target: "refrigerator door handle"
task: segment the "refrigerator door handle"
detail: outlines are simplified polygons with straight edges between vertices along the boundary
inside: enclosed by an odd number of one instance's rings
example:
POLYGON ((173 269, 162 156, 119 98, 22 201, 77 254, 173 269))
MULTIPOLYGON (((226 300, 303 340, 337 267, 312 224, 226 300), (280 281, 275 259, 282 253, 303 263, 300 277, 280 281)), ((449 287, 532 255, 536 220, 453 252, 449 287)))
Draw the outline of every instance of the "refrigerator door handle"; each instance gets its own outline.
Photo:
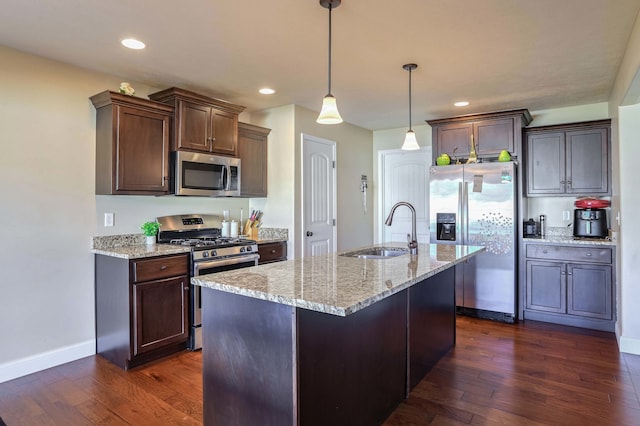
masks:
POLYGON ((463 181, 462 186, 463 184, 463 208, 462 206, 464 217, 463 227, 464 231, 463 236, 464 241, 462 242, 466 245, 469 244, 469 201, 468 186, 469 182, 463 181))
POLYGON ((464 181, 458 183, 458 207, 456 225, 456 244, 464 244, 464 236, 462 232, 464 228, 464 202, 463 189, 464 181))

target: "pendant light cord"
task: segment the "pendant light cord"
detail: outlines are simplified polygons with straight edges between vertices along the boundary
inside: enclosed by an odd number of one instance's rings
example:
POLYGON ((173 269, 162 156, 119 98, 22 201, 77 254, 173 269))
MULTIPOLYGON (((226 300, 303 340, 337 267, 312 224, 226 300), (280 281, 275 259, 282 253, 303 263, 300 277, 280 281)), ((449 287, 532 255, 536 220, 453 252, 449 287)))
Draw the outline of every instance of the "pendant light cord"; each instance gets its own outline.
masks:
POLYGON ((332 58, 332 6, 330 2, 328 9, 329 9, 329 34, 328 41, 329 39, 328 54, 328 94, 331 95, 331 80, 332 58))
POLYGON ((412 88, 411 83, 412 79, 411 76, 412 72, 412 68, 410 66, 409 71, 409 131, 412 131, 412 103, 411 98, 412 88))

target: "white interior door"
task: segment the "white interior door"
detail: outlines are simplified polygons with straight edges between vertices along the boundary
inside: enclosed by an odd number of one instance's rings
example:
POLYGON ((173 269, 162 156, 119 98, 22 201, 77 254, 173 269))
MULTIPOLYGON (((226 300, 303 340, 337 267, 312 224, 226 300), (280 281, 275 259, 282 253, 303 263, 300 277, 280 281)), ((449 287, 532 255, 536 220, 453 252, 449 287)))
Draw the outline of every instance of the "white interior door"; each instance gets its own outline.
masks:
POLYGON ((303 257, 325 254, 336 251, 336 228, 335 224, 336 212, 336 178, 335 174, 336 142, 302 134, 302 170, 303 190, 302 225, 303 257))
POLYGON ((406 201, 413 205, 416 211, 416 229, 418 243, 429 243, 429 169, 431 161, 431 146, 414 151, 405 151, 399 150, 381 151, 379 155, 379 176, 381 177, 379 210, 380 226, 378 234, 380 242, 405 242, 411 231, 411 210, 402 206, 395 211, 392 226, 385 226, 384 222, 394 204, 400 201, 406 201))

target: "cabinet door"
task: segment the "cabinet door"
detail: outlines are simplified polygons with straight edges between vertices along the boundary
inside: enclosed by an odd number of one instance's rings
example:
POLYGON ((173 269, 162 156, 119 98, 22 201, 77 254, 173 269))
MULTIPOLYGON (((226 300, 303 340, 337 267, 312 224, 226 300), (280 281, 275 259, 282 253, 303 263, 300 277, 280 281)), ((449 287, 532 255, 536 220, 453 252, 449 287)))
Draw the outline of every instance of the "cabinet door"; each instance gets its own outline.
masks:
POLYGON ((566 313, 566 285, 565 268, 565 263, 553 262, 527 261, 526 266, 527 279, 526 280, 526 308, 542 311, 562 313, 566 313))
POLYGON ((114 124, 117 128, 114 138, 116 154, 114 158, 116 175, 112 176, 115 193, 168 193, 169 143, 169 115, 157 113, 126 106, 117 106, 117 120, 114 124))
POLYGON ((250 126, 243 123, 239 123, 238 132, 238 156, 241 160, 241 195, 245 196, 260 197, 267 197, 267 163, 268 159, 267 146, 268 129, 262 129, 265 131, 260 133, 251 131, 244 126, 250 126))
POLYGON ((595 194, 609 194, 608 145, 608 130, 600 128, 566 132, 566 147, 567 157, 566 161, 567 193, 588 195, 595 194))
POLYGON ((452 161, 458 158, 468 158, 470 151, 470 144, 473 127, 471 123, 455 123, 451 124, 438 126, 436 137, 436 152, 435 157, 445 153, 451 157, 452 161))
POLYGON ((567 269, 568 302, 567 311, 569 314, 610 320, 612 317, 612 271, 610 266, 598 265, 568 264, 567 269))
POLYGON ((212 140, 212 152, 224 155, 237 156, 237 128, 238 124, 237 119, 237 115, 235 114, 217 110, 212 110, 213 123, 212 140))
POLYGON ((206 152, 210 152, 211 148, 212 134, 212 117, 211 119, 212 110, 210 107, 184 101, 179 101, 179 117, 177 121, 179 124, 176 147, 178 149, 186 149, 206 152))
POLYGON ((188 275, 179 277, 134 284, 132 307, 134 308, 132 329, 133 335, 133 352, 135 356, 172 343, 186 342, 188 335, 188 296, 189 286, 188 275))
POLYGON ((474 139, 476 146, 476 152, 479 157, 497 157, 502 150, 507 150, 511 155, 515 154, 514 143, 514 118, 506 118, 504 119, 483 120, 479 122, 475 122, 473 127, 474 135, 474 139))
POLYGON ((527 158, 526 162, 527 170, 527 195, 540 195, 561 194, 565 193, 565 140, 564 132, 559 132, 555 133, 530 134, 527 138, 527 158))

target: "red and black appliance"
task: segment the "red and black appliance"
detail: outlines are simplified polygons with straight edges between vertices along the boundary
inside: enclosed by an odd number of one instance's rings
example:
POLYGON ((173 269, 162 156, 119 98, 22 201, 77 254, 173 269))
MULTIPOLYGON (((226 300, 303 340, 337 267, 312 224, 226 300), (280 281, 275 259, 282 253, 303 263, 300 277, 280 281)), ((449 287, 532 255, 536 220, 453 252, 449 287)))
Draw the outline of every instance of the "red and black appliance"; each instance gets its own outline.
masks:
POLYGON ((605 208, 610 206, 610 201, 596 198, 583 198, 578 200, 573 204, 577 207, 574 211, 573 233, 574 237, 581 238, 605 238, 608 234, 607 217, 605 208))
MULTIPOLYGON (((197 276, 258 265, 259 257, 257 243, 249 239, 221 237, 221 222, 218 216, 207 214, 187 214, 182 215, 165 216, 156 218, 160 228, 157 239, 159 243, 175 244, 191 247, 191 276, 197 276)), ((202 348, 202 323, 201 286, 191 286, 189 306, 189 314, 190 332, 188 344, 188 349, 195 350, 202 348)))

